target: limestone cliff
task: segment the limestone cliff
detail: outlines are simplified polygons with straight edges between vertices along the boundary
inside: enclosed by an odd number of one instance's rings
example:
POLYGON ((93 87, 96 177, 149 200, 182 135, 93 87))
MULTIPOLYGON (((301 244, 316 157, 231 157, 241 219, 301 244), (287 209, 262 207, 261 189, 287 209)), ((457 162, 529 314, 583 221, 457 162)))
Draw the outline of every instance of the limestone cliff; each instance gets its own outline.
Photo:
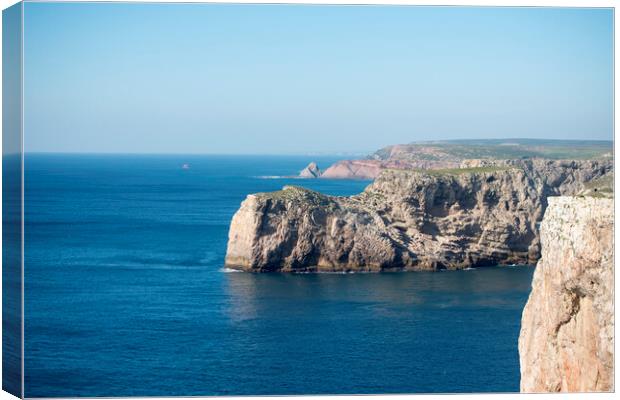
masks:
POLYGON ((340 161, 327 168, 323 174, 323 178, 341 179, 374 179, 385 169, 434 169, 457 168, 463 163, 467 163, 474 159, 487 163, 502 163, 502 160, 516 159, 521 160, 555 160, 570 159, 612 161, 613 141, 540 140, 534 139, 481 139, 472 140, 425 141, 407 144, 392 145, 385 147, 362 159, 340 161))
POLYGON ((533 280, 531 293, 523 313, 519 345, 521 369, 521 392, 566 392, 613 391, 613 345, 614 317, 613 294, 613 200, 597 194, 597 196, 551 198, 541 226, 542 257, 538 263, 533 280))
POLYGON ((442 161, 422 160, 388 160, 384 161, 380 160, 345 160, 337 162, 326 169, 321 176, 322 178, 337 179, 367 179, 371 180, 377 178, 384 169, 436 169, 455 168, 459 166, 459 162, 443 160, 442 161))
POLYGON ((549 195, 572 194, 584 189, 584 183, 611 172, 611 163, 591 161, 562 161, 526 160, 490 166, 444 170, 386 170, 360 195, 349 197, 333 197, 297 187, 286 187, 280 192, 249 195, 231 221, 226 259, 227 266, 250 271, 356 271, 456 269, 482 265, 534 263, 540 255, 537 224, 541 221, 549 195))

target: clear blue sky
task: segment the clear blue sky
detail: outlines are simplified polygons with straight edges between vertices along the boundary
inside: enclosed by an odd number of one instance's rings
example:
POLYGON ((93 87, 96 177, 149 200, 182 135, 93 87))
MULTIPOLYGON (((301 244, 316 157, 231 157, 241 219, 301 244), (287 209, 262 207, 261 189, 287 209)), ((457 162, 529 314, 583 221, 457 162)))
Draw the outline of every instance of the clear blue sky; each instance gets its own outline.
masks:
POLYGON ((487 8, 454 8, 383 6, 349 6, 62 3, 27 3, 25 7, 25 139, 26 151, 198 153, 246 153, 295 154, 315 152, 368 152, 390 144, 432 139, 521 137, 581 139, 612 139, 613 13, 610 9, 487 8))

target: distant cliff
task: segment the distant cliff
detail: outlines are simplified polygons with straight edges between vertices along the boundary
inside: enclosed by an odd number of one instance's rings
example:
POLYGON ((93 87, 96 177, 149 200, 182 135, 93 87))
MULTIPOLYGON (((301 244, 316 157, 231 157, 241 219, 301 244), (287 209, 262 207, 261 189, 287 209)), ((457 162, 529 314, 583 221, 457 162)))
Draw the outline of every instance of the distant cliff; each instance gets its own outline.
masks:
POLYGON ((406 170, 386 170, 360 195, 349 197, 333 197, 297 187, 286 187, 278 192, 249 195, 233 218, 230 228, 226 262, 229 267, 252 271, 356 271, 457 269, 483 265, 533 263, 538 260, 540 253, 537 225, 541 219, 547 204, 547 196, 576 193, 584 189, 586 183, 609 173, 612 167, 611 162, 523 160, 496 165, 428 171, 406 170))
POLYGON ((436 169, 455 168, 459 167, 460 163, 455 161, 436 161, 422 160, 412 161, 390 160, 383 161, 381 160, 345 160, 337 162, 326 169, 321 176, 322 178, 339 179, 376 179, 382 171, 386 169, 436 169))
POLYGON ((613 345, 614 321, 613 288, 614 284, 613 257, 613 225, 614 215, 613 200, 596 192, 597 196, 551 198, 541 226, 542 256, 536 267, 531 293, 523 313, 519 345, 521 369, 521 392, 566 392, 613 391, 613 345))
POLYGON ((339 161, 326 169, 322 177, 334 179, 376 179, 384 169, 437 169, 456 168, 473 160, 479 160, 485 162, 499 162, 510 159, 551 160, 571 159, 576 160, 603 160, 610 161, 613 157, 613 141, 542 140, 534 139, 482 139, 480 140, 461 140, 429 141, 387 146, 362 159, 339 161))

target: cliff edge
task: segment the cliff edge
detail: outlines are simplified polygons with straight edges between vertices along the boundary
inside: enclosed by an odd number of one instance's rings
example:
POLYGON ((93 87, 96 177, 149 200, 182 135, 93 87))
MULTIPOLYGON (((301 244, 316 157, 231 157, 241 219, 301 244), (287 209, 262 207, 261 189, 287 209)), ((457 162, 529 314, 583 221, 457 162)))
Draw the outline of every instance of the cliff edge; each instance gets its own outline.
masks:
POLYGON ((521 375, 521 392, 572 392, 613 391, 613 344, 614 322, 613 289, 614 282, 613 271, 613 199, 600 195, 593 196, 548 198, 549 204, 541 225, 542 256, 537 265, 533 280, 531 293, 523 313, 519 344, 521 375))
POLYGON ((424 141, 405 144, 392 145, 382 148, 365 158, 339 161, 329 167, 324 171, 323 178, 340 179, 376 179, 384 169, 435 169, 458 168, 460 164, 472 160, 481 160, 485 162, 495 162, 514 159, 545 160, 564 160, 568 159, 609 161, 613 160, 613 141, 558 140, 530 139, 479 139, 472 140, 424 141))
POLYGON ((479 165, 474 167, 438 170, 386 170, 359 195, 348 197, 327 196, 307 189, 289 186, 278 192, 249 195, 232 219, 225 263, 228 267, 256 272, 277 271, 367 271, 456 269, 486 265, 535 263, 539 257, 538 226, 547 204, 547 197, 577 193, 585 188, 584 184, 611 172, 612 164, 607 162, 526 160, 506 162, 501 165, 479 165))

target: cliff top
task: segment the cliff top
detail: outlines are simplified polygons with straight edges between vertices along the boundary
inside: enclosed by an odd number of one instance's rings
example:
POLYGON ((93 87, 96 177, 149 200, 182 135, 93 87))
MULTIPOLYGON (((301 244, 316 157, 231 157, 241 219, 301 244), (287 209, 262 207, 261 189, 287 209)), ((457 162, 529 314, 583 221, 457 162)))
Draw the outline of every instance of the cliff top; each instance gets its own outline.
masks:
POLYGON ((579 193, 580 196, 590 197, 605 198, 613 198, 614 196, 613 188, 614 180, 614 176, 613 172, 605 175, 584 184, 584 190, 579 193))
POLYGON ((290 185, 286 185, 280 191, 256 193, 255 196, 261 199, 266 199, 286 201, 293 201, 302 202, 318 206, 327 206, 333 202, 332 197, 306 188, 290 185))
POLYGON ((447 176, 452 175, 475 174, 487 173, 502 172, 512 169, 519 169, 515 166, 507 166, 492 165, 488 166, 461 168, 426 169, 404 169, 386 168, 385 171, 397 173, 415 173, 424 175, 439 176, 445 175, 447 176))
POLYGON ((435 161, 461 161, 467 159, 530 159, 535 158, 556 159, 612 159, 613 141, 575 140, 549 140, 527 139, 491 139, 489 140, 461 140, 420 142, 387 146, 377 151, 368 158, 376 160, 435 161))

